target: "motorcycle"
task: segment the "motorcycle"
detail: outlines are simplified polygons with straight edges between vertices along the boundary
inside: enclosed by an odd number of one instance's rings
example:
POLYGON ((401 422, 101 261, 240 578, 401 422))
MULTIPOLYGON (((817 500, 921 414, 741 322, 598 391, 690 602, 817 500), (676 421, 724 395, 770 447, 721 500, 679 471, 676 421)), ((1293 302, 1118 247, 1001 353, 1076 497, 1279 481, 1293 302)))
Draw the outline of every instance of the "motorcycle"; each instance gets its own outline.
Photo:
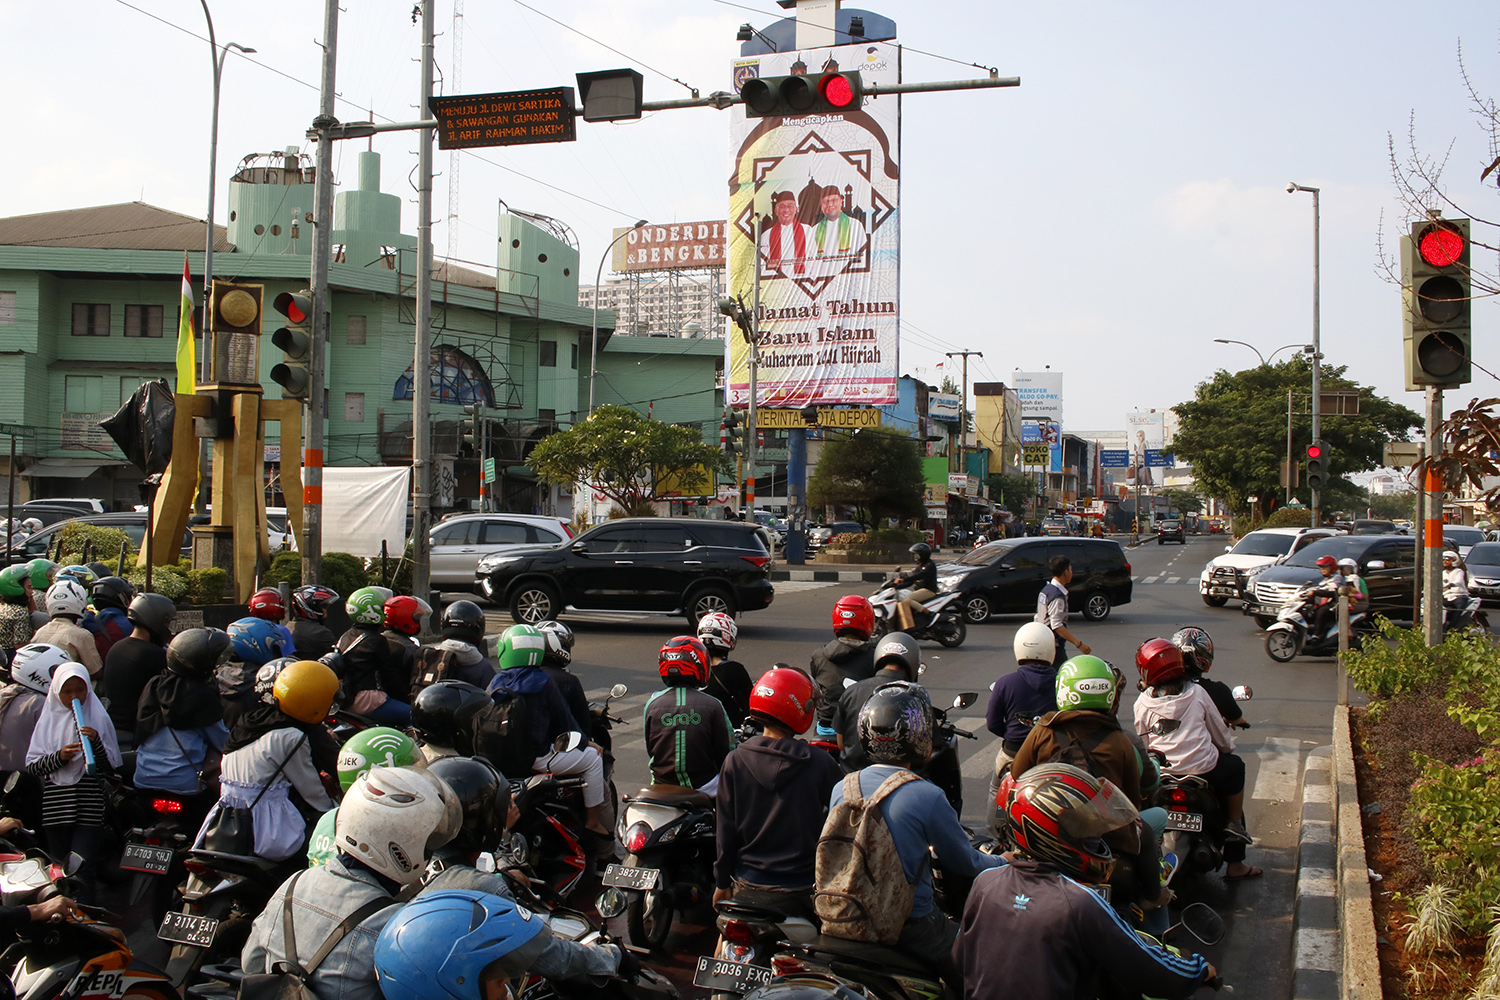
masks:
POLYGON ((1462 607, 1446 607, 1444 615, 1444 632, 1471 630, 1486 633, 1489 629, 1487 615, 1482 609, 1482 599, 1477 597, 1464 598, 1462 607))
POLYGON ((922 603, 923 614, 914 616, 912 628, 901 630, 897 623, 898 605, 911 594, 910 588, 897 588, 889 579, 869 599, 876 619, 872 637, 877 638, 893 631, 904 631, 915 639, 936 641, 946 648, 955 648, 962 645, 967 635, 967 627, 963 617, 963 605, 960 592, 941 593, 922 603))
POLYGON ((607 786, 606 804, 611 814, 608 818, 608 825, 613 825, 615 805, 618 800, 617 790, 613 782, 613 771, 615 760, 612 748, 612 729, 614 725, 625 725, 626 721, 620 717, 610 714, 610 705, 613 700, 623 697, 629 690, 624 683, 617 683, 612 687, 603 703, 593 702, 589 703, 590 723, 590 740, 601 748, 605 779, 607 786))
POLYGON ((676 914, 711 898, 713 887, 712 865, 716 859, 714 798, 689 787, 653 784, 625 799, 617 830, 626 854, 622 863, 607 866, 602 881, 605 888, 596 904, 602 917, 625 913, 629 938, 633 945, 657 949, 665 942, 676 914))
MULTIPOLYGON (((1300 589, 1278 612, 1275 622, 1266 629, 1265 644, 1267 655, 1276 662, 1289 662, 1298 655, 1329 656, 1337 654, 1339 646, 1338 618, 1335 614, 1328 614, 1328 623, 1321 634, 1315 634, 1316 609, 1321 605, 1341 599, 1335 592, 1310 587, 1300 589)), ((1367 610, 1361 609, 1350 614, 1350 649, 1361 649, 1364 637, 1374 633, 1375 629, 1367 610)))
POLYGON ((754 905, 729 898, 716 904, 716 926, 720 936, 713 957, 700 957, 694 976, 694 985, 717 990, 713 1000, 729 1000, 772 975, 771 960, 784 941, 801 946, 812 941, 820 934, 817 924, 803 917, 790 916, 773 907, 754 905))
MULTIPOLYGON (((46 1000, 61 995, 71 1000, 178 1000, 179 993, 164 972, 134 957, 122 930, 102 921, 107 912, 95 907, 76 905, 83 916, 75 919, 24 924, 17 932, 17 941, 0 953, 0 974, 7 976, 19 1000, 46 1000)), ((0 855, 0 897, 6 905, 26 905, 68 893, 70 877, 82 861, 72 854, 66 867, 57 865, 38 851, 28 856, 0 855)))
POLYGON ((186 876, 185 864, 189 847, 211 804, 197 799, 159 791, 141 790, 138 794, 137 809, 143 813, 141 825, 129 827, 119 867, 134 874, 127 898, 132 907, 148 902, 152 925, 159 925, 168 910, 173 909, 175 892, 186 876))
POLYGON ((978 696, 976 692, 964 692, 957 695, 948 709, 933 708, 934 725, 933 730, 932 756, 924 767, 918 769, 918 773, 942 789, 957 814, 962 816, 962 792, 963 782, 957 748, 959 738, 978 739, 973 733, 963 729, 950 722, 947 717, 948 711, 961 710, 975 703, 978 696))
POLYGON ((254 921, 281 883, 306 862, 299 855, 280 863, 256 857, 190 849, 184 866, 188 874, 182 893, 182 908, 167 913, 158 928, 157 937, 173 945, 165 970, 173 983, 180 989, 207 964, 239 956, 254 921))

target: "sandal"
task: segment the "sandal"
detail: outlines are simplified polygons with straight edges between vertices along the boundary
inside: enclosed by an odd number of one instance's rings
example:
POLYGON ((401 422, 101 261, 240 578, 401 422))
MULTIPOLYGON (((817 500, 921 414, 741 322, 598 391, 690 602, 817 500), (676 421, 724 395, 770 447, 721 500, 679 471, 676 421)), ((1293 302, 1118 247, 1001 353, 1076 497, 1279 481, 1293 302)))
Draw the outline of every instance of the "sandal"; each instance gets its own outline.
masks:
POLYGON ((1248 871, 1238 875, 1230 875, 1226 873, 1224 877, 1226 882, 1230 882, 1253 879, 1262 877, 1264 873, 1262 869, 1258 867, 1251 866, 1248 871))

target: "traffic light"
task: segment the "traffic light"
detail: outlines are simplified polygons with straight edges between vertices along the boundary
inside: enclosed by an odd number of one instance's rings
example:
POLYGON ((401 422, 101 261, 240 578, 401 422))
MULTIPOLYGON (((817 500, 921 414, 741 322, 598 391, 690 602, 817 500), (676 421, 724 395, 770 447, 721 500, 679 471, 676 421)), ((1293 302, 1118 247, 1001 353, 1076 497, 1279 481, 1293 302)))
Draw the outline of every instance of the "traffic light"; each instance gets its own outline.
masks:
POLYGON ((1413 224, 1411 235, 1401 241, 1404 340, 1407 390, 1414 390, 1427 386, 1452 387, 1472 381, 1471 357, 1472 301, 1470 267, 1470 219, 1431 219, 1413 224))
POLYGON ((270 378, 282 387, 282 397, 307 401, 309 396, 310 384, 309 364, 311 355, 312 327, 315 306, 311 290, 305 289, 295 293, 283 292, 274 299, 273 308, 285 318, 285 323, 272 334, 272 343, 283 352, 283 360, 270 369, 270 378))
POLYGON ((735 455, 742 447, 743 420, 733 408, 726 408, 723 420, 721 424, 721 445, 726 455, 735 455))
POLYGON ((1327 471, 1326 460, 1326 450, 1322 442, 1313 442, 1307 447, 1306 458, 1307 485, 1312 490, 1320 490, 1325 487, 1327 471))
POLYGON ((756 77, 745 82, 740 89, 747 117, 795 117, 817 114, 840 114, 860 109, 864 96, 862 80, 858 72, 830 72, 819 76, 797 75, 781 77, 756 77))
POLYGON ((461 422, 460 454, 467 456, 478 456, 481 440, 480 435, 481 405, 477 403, 467 408, 466 414, 469 419, 461 422))

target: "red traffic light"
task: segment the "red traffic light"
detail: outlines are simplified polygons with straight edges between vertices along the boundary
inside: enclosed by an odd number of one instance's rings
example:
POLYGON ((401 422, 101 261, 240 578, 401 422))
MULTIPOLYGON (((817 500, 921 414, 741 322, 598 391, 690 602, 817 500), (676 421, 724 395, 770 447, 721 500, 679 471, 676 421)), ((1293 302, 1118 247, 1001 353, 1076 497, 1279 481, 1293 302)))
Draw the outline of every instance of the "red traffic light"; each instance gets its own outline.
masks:
POLYGON ((1307 452, 1306 453, 1309 458, 1320 458, 1323 454, 1323 447, 1319 444, 1310 444, 1307 448, 1307 452))
POLYGON ((305 297, 310 295, 310 292, 296 293, 283 292, 277 296, 273 303, 273 307, 295 324, 307 323, 309 316, 310 302, 305 302, 305 297))
POLYGON ((846 108, 855 102, 856 95, 848 78, 841 74, 827 74, 820 83, 820 90, 825 101, 834 108, 846 108))
POLYGON ((1462 235, 1452 229, 1436 225, 1429 228, 1420 235, 1418 242, 1419 253, 1427 264, 1434 267, 1448 267, 1460 260, 1465 248, 1465 241, 1462 235))

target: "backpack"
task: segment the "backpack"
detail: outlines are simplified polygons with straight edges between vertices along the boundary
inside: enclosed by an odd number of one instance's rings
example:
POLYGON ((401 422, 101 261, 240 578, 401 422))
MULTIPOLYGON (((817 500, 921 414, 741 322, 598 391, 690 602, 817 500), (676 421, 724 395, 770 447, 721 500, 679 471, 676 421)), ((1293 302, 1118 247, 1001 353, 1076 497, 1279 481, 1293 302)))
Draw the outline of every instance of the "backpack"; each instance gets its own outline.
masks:
POLYGON ((1055 742, 1059 744, 1047 760, 1039 763, 1058 763, 1070 765, 1101 779, 1109 777, 1093 755, 1093 750, 1100 746, 1109 735, 1108 730, 1090 744, 1085 744, 1077 738, 1071 730, 1063 730, 1053 729, 1055 742), (1063 743, 1064 736, 1068 742, 1063 743))
POLYGON ((450 672, 458 665, 457 652, 435 646, 419 646, 412 662, 411 689, 411 698, 414 699, 421 690, 441 680, 448 679, 457 679, 450 676, 450 672))
POLYGON ((921 780, 916 774, 904 769, 886 778, 871 796, 862 796, 858 771, 844 777, 842 801, 831 808, 816 849, 816 886, 814 902, 824 935, 872 943, 894 945, 913 907, 915 887, 907 881, 897 849, 879 806, 882 801, 907 782, 921 780))
POLYGON ((525 696, 497 686, 491 696, 491 704, 482 706, 467 723, 472 735, 472 755, 484 757, 507 777, 530 775, 537 755, 531 723, 534 713, 528 711, 525 696))
POLYGON ((372 899, 346 918, 334 929, 305 966, 298 960, 292 913, 294 888, 302 873, 298 873, 287 887, 284 895, 282 920, 283 946, 286 960, 270 966, 270 972, 243 976, 238 987, 237 1000, 319 1000, 307 983, 308 978, 341 940, 364 920, 398 901, 388 897, 372 899))

